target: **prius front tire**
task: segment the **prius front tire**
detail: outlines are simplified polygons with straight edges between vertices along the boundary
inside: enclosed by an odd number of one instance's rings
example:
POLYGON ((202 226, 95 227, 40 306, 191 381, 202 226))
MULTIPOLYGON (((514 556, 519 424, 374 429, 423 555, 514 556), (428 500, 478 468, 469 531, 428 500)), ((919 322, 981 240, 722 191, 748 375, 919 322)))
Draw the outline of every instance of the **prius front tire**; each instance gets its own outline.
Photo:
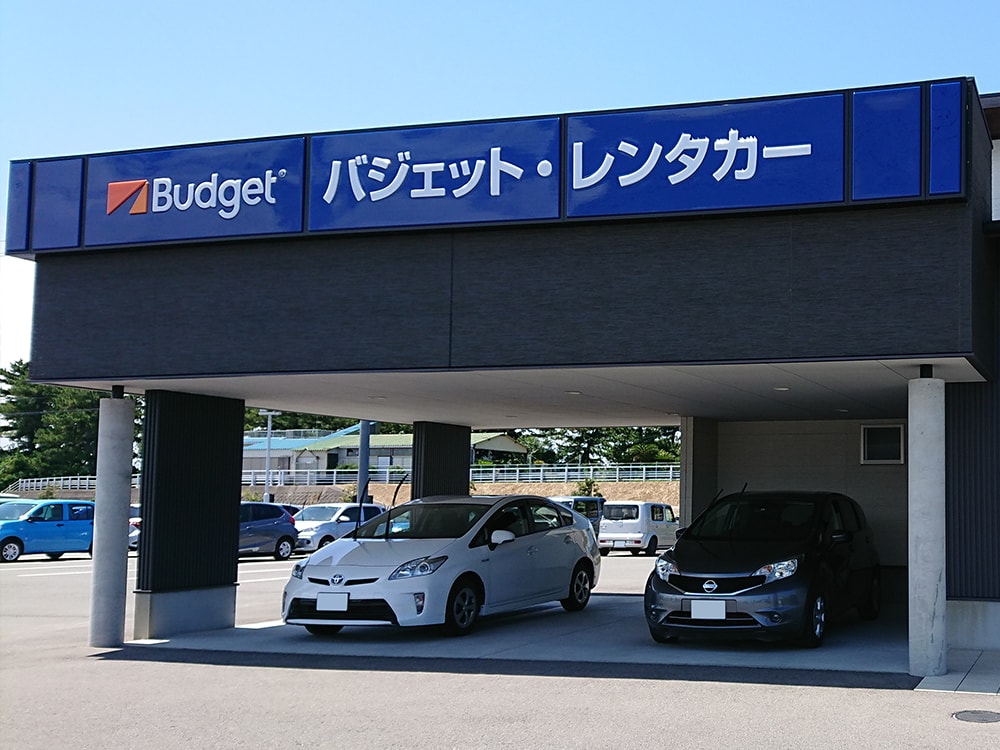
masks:
POLYGON ((449 636, 464 636, 471 632, 477 620, 481 606, 479 587, 473 579, 469 577, 457 580, 448 596, 443 632, 449 636))

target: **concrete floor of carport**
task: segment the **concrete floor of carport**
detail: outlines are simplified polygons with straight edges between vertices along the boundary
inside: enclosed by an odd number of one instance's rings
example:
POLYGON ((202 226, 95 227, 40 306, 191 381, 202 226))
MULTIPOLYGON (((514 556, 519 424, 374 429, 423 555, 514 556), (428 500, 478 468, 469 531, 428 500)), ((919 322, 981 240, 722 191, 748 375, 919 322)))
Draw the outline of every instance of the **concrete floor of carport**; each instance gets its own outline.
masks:
POLYGON ((936 690, 1000 694, 1000 653, 959 650, 950 651, 948 675, 923 679, 909 676, 905 582, 887 582, 882 614, 877 621, 862 621, 851 613, 829 627, 823 647, 808 650, 784 643, 682 639, 674 644, 657 644, 650 639, 642 613, 641 593, 596 591, 588 607, 580 613, 564 614, 558 604, 535 607, 516 613, 483 618, 474 633, 462 638, 441 638, 435 629, 348 627, 332 638, 315 637, 299 627, 269 621, 222 630, 185 634, 161 640, 129 641, 119 653, 104 654, 104 658, 303 668, 547 675, 748 682, 752 683, 936 690))

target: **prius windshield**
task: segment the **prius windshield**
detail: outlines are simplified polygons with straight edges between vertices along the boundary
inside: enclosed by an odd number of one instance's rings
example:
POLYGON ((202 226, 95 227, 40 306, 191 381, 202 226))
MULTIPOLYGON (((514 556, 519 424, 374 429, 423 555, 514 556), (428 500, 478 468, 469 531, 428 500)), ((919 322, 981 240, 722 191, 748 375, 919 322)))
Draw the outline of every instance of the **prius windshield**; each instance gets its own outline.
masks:
POLYGON ((698 518, 684 534, 684 539, 703 540, 773 541, 794 541, 808 536, 814 527, 820 505, 814 501, 778 496, 735 496, 719 501, 698 518))
POLYGON ((426 504, 404 505, 393 509, 362 526, 357 533, 356 538, 361 539, 456 539, 467 533, 478 520, 484 516, 491 506, 478 504, 441 504, 426 504))

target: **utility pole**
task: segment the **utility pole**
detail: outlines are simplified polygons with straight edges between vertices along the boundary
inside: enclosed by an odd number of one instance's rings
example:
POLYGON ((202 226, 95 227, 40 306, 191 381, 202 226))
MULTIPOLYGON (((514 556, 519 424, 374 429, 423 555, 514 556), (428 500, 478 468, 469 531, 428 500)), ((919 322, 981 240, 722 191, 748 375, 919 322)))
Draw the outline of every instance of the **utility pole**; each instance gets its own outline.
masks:
POLYGON ((279 415, 283 412, 265 409, 261 409, 257 412, 263 416, 267 416, 266 448, 265 469, 265 485, 264 502, 273 502, 273 497, 271 493, 271 452, 272 420, 273 416, 279 415))

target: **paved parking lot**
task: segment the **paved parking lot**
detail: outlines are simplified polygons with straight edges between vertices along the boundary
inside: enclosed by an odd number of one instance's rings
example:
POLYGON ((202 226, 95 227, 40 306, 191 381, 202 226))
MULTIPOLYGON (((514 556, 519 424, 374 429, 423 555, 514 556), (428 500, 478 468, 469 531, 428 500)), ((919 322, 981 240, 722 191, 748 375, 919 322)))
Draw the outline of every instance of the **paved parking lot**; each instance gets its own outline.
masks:
POLYGON ((558 605, 482 620, 480 629, 464 639, 442 639, 433 632, 348 627, 333 639, 320 639, 276 621, 280 592, 291 564, 265 559, 240 562, 236 629, 180 636, 164 642, 131 642, 119 649, 88 648, 90 559, 69 555, 58 561, 36 558, 0 567, 0 721, 5 747, 175 747, 183 742, 199 747, 254 747, 271 743, 300 747, 339 743, 359 747, 599 747, 671 743, 704 748, 743 743, 785 747, 817 746, 958 748, 1000 746, 1000 723, 962 722, 951 716, 961 711, 1000 712, 1000 678, 991 693, 914 689, 917 681, 906 675, 906 624, 898 606, 874 624, 851 619, 830 630, 823 648, 809 651, 773 644, 653 643, 644 629, 639 594, 652 560, 615 555, 605 559, 601 583, 586 611, 566 614, 558 605))

